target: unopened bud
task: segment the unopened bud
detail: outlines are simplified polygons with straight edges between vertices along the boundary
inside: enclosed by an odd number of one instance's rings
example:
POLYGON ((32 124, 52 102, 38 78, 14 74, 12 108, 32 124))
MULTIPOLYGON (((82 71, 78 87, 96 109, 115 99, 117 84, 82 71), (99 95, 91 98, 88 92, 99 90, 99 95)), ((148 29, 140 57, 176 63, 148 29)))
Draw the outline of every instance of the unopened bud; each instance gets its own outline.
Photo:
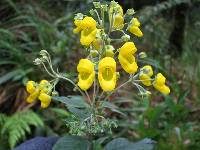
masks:
POLYGON ((126 34, 122 36, 121 39, 125 42, 129 41, 130 40, 130 36, 126 34))
POLYGON ((74 18, 74 19, 81 20, 83 19, 84 15, 81 13, 77 13, 74 18))
POLYGON ((53 91, 52 94, 52 96, 59 96, 59 93, 57 91, 53 91))
POLYGON ((42 61, 40 60, 42 59, 37 58, 33 61, 35 65, 40 65, 42 61))
POLYGON ((106 4, 102 5, 101 6, 103 10, 103 11, 107 11, 108 7, 108 5, 106 4))
POLYGON ((93 57, 99 56, 98 55, 98 51, 96 50, 91 50, 90 52, 92 56, 93 57))
POLYGON ((101 7, 101 6, 100 2, 93 2, 93 4, 96 9, 101 7))
POLYGON ((134 14, 135 14, 135 13, 134 9, 128 9, 126 13, 128 14, 126 15, 130 15, 130 16, 134 14))
POLYGON ((92 9, 89 11, 92 16, 96 15, 95 14, 95 13, 94 9, 92 9))
POLYGON ((45 56, 49 53, 45 50, 41 50, 39 54, 42 56, 45 56))
POLYGON ((140 57, 138 58, 146 58, 147 56, 148 55, 144 52, 140 52, 138 56, 140 57))

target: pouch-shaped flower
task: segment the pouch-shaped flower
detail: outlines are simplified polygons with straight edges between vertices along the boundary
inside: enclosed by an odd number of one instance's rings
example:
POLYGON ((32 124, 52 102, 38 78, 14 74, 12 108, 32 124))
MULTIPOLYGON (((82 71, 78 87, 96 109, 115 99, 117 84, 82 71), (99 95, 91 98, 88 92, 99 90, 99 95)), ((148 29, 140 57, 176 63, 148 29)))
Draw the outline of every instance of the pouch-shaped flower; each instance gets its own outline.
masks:
POLYGON ((120 48, 118 58, 120 63, 122 67, 127 73, 132 74, 136 72, 137 72, 138 68, 137 64, 135 60, 134 54, 137 50, 137 49, 134 44, 133 42, 127 42, 120 48))
POLYGON ((81 36, 80 40, 81 44, 85 46, 89 46, 96 38, 97 29, 91 29, 89 28, 81 31, 81 36))
POLYGON ((115 89, 117 77, 116 72, 116 63, 114 59, 110 57, 106 57, 101 60, 100 61, 98 67, 98 78, 100 85, 104 92, 105 91, 111 91, 115 89))
POLYGON ((143 67, 142 66, 141 71, 139 75, 139 78, 144 85, 148 86, 152 85, 151 81, 151 77, 153 74, 153 70, 151 66, 147 65, 143 67))
POLYGON ((77 70, 79 74, 78 75, 78 85, 82 90, 86 90, 89 89, 94 81, 95 76, 94 65, 90 60, 86 59, 81 59, 79 62, 78 67, 77 65, 77 70))
POLYGON ((154 88, 161 92, 162 93, 166 95, 168 95, 170 92, 170 88, 169 87, 165 85, 166 79, 161 73, 158 73, 155 78, 155 79, 153 83, 154 88))
POLYGON ((38 98, 41 102, 41 107, 43 108, 47 108, 50 104, 51 100, 51 96, 45 93, 40 93, 40 94, 38 98))
POLYGON ((123 10, 122 8, 118 3, 115 7, 113 6, 110 7, 109 14, 109 16, 110 24, 113 20, 113 26, 112 28, 116 30, 118 29, 119 30, 123 28, 124 27, 124 23, 123 10))
POLYGON ((140 27, 140 23, 137 18, 133 18, 131 21, 131 23, 128 28, 128 31, 135 35, 139 37, 142 37, 143 35, 143 34, 139 27, 140 27))

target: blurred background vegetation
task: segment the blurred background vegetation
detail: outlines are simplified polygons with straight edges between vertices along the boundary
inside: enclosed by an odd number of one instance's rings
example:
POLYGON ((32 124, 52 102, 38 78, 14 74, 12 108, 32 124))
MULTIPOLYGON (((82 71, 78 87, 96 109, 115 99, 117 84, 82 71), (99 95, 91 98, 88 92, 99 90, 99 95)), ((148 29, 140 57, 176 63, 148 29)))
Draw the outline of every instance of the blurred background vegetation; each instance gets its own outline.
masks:
MULTIPOLYGON (((157 143, 157 150, 200 150, 200 60, 200 0, 119 0, 118 2, 124 7, 124 11, 129 8, 134 8, 139 19, 142 23, 142 29, 145 37, 139 39, 133 38, 140 52, 145 51, 148 55, 148 59, 139 63, 144 64, 148 61, 155 67, 157 71, 161 70, 167 77, 172 91, 170 96, 164 97, 154 91, 150 99, 144 99, 138 97, 134 88, 128 87, 120 91, 110 99, 114 103, 119 106, 121 111, 129 115, 125 118, 112 113, 108 113, 108 117, 120 118, 119 127, 113 131, 112 137, 117 137, 121 136, 126 137, 134 141, 147 137, 154 139, 157 143)), ((68 134, 68 130, 65 125, 64 120, 71 115, 66 110, 64 106, 53 103, 48 110, 40 110, 38 104, 27 104, 25 101, 27 94, 24 87, 24 83, 30 79, 37 81, 44 78, 49 78, 42 68, 39 68, 33 65, 33 60, 37 57, 38 53, 41 49, 46 49, 53 57, 53 63, 64 73, 70 76, 76 75, 76 65, 79 59, 84 56, 84 50, 80 45, 76 35, 72 34, 74 14, 78 12, 87 12, 92 6, 92 0, 19 0, 1 0, 0 3, 0 150, 7 150, 14 147, 27 139, 37 136, 47 136, 68 134)), ((59 83, 57 89, 61 95, 70 95, 75 94, 70 84, 59 83)), ((111 135, 106 135, 105 139, 111 138, 111 135)))

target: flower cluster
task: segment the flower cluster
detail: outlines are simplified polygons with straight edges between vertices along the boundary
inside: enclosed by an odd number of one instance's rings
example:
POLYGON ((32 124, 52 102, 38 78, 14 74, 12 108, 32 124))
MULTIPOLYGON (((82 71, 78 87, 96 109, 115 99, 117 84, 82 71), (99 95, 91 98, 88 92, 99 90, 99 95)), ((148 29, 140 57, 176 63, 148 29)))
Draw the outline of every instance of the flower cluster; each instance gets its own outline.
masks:
POLYGON ((76 83, 71 79, 67 78, 57 71, 53 69, 51 58, 48 52, 45 50, 40 51, 41 58, 37 58, 35 61, 36 66, 42 64, 49 75, 54 78, 51 83, 43 79, 39 84, 33 81, 29 81, 27 84, 27 90, 30 94, 26 101, 30 103, 34 101, 38 98, 41 102, 41 107, 45 108, 51 103, 51 96, 55 91, 55 86, 60 79, 64 79, 74 85, 76 90, 78 90, 84 98, 87 97, 91 105, 95 105, 95 100, 103 98, 106 100, 114 92, 128 83, 132 83, 139 91, 141 95, 148 95, 151 93, 143 87, 140 83, 148 87, 151 86, 167 96, 170 92, 170 88, 166 84, 166 79, 160 72, 154 76, 152 66, 148 65, 142 66, 138 64, 138 59, 143 59, 147 55, 143 52, 137 54, 138 50, 134 43, 131 39, 129 33, 139 37, 143 36, 138 18, 134 17, 134 10, 129 8, 125 14, 121 6, 116 1, 111 1, 109 5, 98 2, 93 3, 95 8, 90 11, 91 16, 80 13, 76 14, 74 21, 75 27, 73 31, 75 34, 80 33, 80 43, 84 46, 88 53, 87 57, 80 60, 77 66, 78 78, 78 83, 76 83), (117 69, 118 61, 125 72, 129 74, 129 79, 124 83, 118 86, 116 81, 120 78, 120 74, 117 69), (93 98, 92 100, 87 92, 87 90, 93 86, 93 98), (119 37, 113 38, 112 34, 116 32, 119 37), (103 93, 99 94, 99 86, 101 87, 103 93), (46 62, 50 66, 46 67, 46 62), (106 18, 108 18, 108 22, 107 24, 106 18))
MULTIPOLYGON (((80 60, 77 66, 78 77, 78 81, 71 79, 64 73, 60 73, 58 69, 55 70, 52 63, 51 57, 46 50, 40 50, 40 57, 35 59, 34 63, 37 65, 42 65, 51 78, 54 78, 50 81, 42 80, 39 84, 33 81, 28 81, 26 86, 27 90, 30 94, 27 99, 27 103, 31 103, 38 99, 41 101, 41 108, 47 108, 52 100, 58 101, 64 103, 72 114, 72 119, 67 122, 71 133, 80 134, 84 133, 91 134, 101 133, 116 126, 115 122, 110 121, 109 119, 104 117, 105 115, 104 110, 109 108, 112 112, 115 106, 108 101, 106 102, 112 94, 129 83, 138 89, 140 95, 147 96, 152 93, 146 89, 151 86, 163 94, 167 95, 170 93, 170 89, 166 84, 166 78, 160 73, 155 73, 150 65, 147 64, 143 65, 139 64, 139 59, 143 59, 147 56, 145 52, 141 52, 137 54, 138 49, 132 40, 130 35, 132 34, 137 37, 142 37, 143 35, 140 23, 138 18, 134 17, 134 10, 129 8, 125 14, 120 4, 112 0, 109 4, 105 3, 95 2, 93 3, 95 8, 89 11, 91 15, 85 15, 81 13, 76 14, 74 21, 75 26, 73 33, 77 34, 80 33, 80 42, 84 47, 88 53, 87 57, 80 60), (76 88, 73 89, 77 91, 83 96, 65 97, 66 96, 59 97, 55 89, 56 84, 61 80, 64 80, 70 83, 76 88), (120 77, 120 71, 123 69, 129 76, 128 80, 118 86, 117 82, 120 77), (119 63, 121 67, 117 67, 119 63), (92 94, 87 93, 92 91, 92 94), (118 68, 123 68, 119 70, 118 68)), ((113 111, 122 114, 120 111, 113 111)))
POLYGON ((52 87, 50 83, 46 80, 41 80, 39 84, 33 81, 28 81, 26 85, 26 89, 29 94, 30 94, 27 99, 27 102, 30 103, 31 103, 37 100, 38 98, 41 102, 41 107, 44 108, 48 107, 51 101, 51 96, 50 96, 52 89, 52 87))
MULTIPOLYGON (((94 16, 87 16, 80 13, 76 15, 74 23, 76 27, 73 31, 77 33, 81 32, 80 39, 80 43, 85 46, 89 53, 88 57, 80 60, 77 69, 79 74, 78 77, 78 85, 81 89, 85 91, 89 89, 92 85, 95 79, 95 76, 98 75, 98 80, 102 90, 107 92, 112 91, 116 88, 117 75, 120 73, 116 69, 116 58, 118 58, 119 62, 126 73, 127 72, 129 74, 132 82, 136 81, 136 78, 139 77, 139 81, 143 83, 145 86, 149 86, 153 85, 157 90, 166 95, 170 93, 169 87, 165 85, 165 77, 160 73, 157 74, 155 78, 152 78, 153 74, 153 70, 151 66, 147 65, 139 69, 136 58, 137 49, 134 42, 130 41, 130 37, 127 32, 129 32, 138 37, 142 37, 143 34, 140 28, 140 23, 138 19, 132 16, 135 12, 131 9, 128 10, 125 15, 121 6, 116 2, 112 1, 109 6, 106 4, 102 4, 102 5, 98 2, 94 2, 95 9, 93 9, 89 12, 94 16), (114 47, 114 44, 111 44, 112 40, 114 43, 116 39, 112 39, 110 36, 111 32, 119 31, 123 33, 119 40, 121 42, 125 41, 125 43, 119 48, 114 47), (107 34, 106 24, 104 24, 105 12, 107 12, 109 20, 109 28, 107 34), (129 21, 126 18, 126 16, 133 18, 129 21), (97 10, 100 9, 101 19, 97 10), (93 17, 97 17, 96 21, 93 17)), ((141 94, 148 93, 144 88, 136 83, 133 84, 140 90, 141 94)))

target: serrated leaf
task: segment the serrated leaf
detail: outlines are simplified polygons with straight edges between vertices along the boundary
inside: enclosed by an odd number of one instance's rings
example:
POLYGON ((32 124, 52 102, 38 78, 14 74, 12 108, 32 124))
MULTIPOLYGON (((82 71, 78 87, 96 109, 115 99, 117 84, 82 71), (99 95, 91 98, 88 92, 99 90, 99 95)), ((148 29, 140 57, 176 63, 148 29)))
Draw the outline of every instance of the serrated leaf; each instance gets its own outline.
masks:
POLYGON ((89 107, 87 103, 85 102, 83 97, 79 96, 70 96, 66 97, 62 96, 60 97, 53 97, 52 99, 63 103, 70 107, 83 108, 89 107))
POLYGON ((119 138, 115 139, 110 142, 106 145, 105 150, 123 150, 121 149, 126 150, 153 150, 155 142, 152 140, 147 138, 135 143, 131 142, 128 140, 124 138, 119 138))
POLYGON ((88 150, 90 145, 90 142, 88 140, 78 136, 68 136, 60 138, 57 142, 53 147, 53 150, 88 150))

